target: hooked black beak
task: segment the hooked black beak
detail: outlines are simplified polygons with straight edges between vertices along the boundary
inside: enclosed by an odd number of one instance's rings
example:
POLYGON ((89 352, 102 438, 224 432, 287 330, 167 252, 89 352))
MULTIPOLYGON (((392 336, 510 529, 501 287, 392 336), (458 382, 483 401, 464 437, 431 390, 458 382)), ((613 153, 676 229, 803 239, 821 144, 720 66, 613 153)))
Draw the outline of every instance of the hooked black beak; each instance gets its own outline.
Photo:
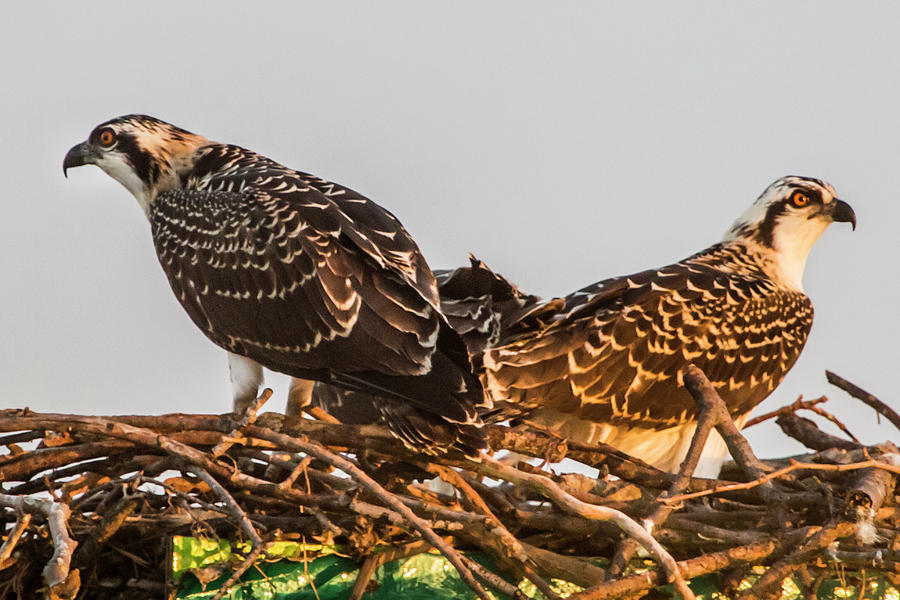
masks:
POLYGON ((836 199, 831 209, 831 217, 834 222, 850 222, 853 230, 855 230, 856 224, 856 216, 854 211, 849 204, 839 199, 836 199))
POLYGON ((67 169, 93 163, 93 154, 90 145, 86 141, 71 148, 67 153, 64 159, 63 166, 64 177, 67 177, 67 169))

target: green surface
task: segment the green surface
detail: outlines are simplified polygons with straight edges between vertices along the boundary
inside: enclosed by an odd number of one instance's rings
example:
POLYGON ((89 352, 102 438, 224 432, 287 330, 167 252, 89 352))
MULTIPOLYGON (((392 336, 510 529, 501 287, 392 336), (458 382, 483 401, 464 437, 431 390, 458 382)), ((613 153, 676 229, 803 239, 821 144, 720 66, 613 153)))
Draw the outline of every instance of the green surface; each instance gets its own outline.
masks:
MULTIPOLYGON (((223 598, 230 600, 345 600, 355 582, 358 566, 354 561, 337 554, 334 548, 291 542, 278 542, 268 549, 270 561, 260 561, 245 573, 240 582, 232 587, 223 598)), ((386 600, 400 598, 416 600, 466 600, 477 598, 465 585, 451 565, 439 554, 427 553, 386 564, 377 570, 367 593, 362 597, 366 600, 386 600)), ((177 598, 183 600, 207 600, 213 597, 241 559, 225 541, 178 537, 173 540, 173 577, 182 584, 177 598), (208 581, 204 588, 198 576, 208 581)), ((860 574, 835 570, 835 577, 824 580, 818 591, 819 600, 844 600, 861 598, 865 600, 900 600, 900 592, 876 572, 868 573, 863 582, 865 589, 861 597, 859 588, 860 574)), ((726 600, 726 596, 717 591, 718 578, 712 575, 695 579, 689 583, 699 600, 726 600)), ((781 600, 798 600, 804 597, 795 583, 789 579, 784 582, 781 600)), ((551 585, 560 596, 566 597, 582 589, 573 584, 551 579, 551 585)), ((531 598, 542 599, 542 595, 527 581, 519 583, 519 589, 531 598)), ((764 569, 757 567, 754 574, 741 584, 748 588, 764 569)), ((474 559, 490 569, 494 567, 489 559, 474 554, 474 559)), ((250 550, 245 543, 237 548, 242 553, 250 550)), ((509 597, 494 592, 495 599, 505 600, 509 597)))

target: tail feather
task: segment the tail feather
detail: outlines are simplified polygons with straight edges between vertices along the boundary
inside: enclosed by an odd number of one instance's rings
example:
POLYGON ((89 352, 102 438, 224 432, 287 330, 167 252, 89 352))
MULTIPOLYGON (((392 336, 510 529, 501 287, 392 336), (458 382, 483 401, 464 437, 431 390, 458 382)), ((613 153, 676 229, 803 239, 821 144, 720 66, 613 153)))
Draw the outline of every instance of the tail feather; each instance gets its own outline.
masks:
POLYGON ((380 423, 385 426, 408 447, 418 452, 435 455, 454 449, 474 458, 488 447, 481 429, 480 419, 470 424, 451 423, 437 415, 413 405, 328 384, 317 382, 313 392, 313 401, 343 423, 352 424, 380 423))
POLYGON ((470 256, 470 266, 436 272, 442 309, 448 325, 442 327, 430 374, 412 377, 397 377, 374 373, 343 374, 331 385, 319 382, 313 390, 313 401, 344 423, 382 423, 408 447, 431 454, 440 453, 452 448, 476 458, 487 446, 481 429, 483 423, 482 414, 489 414, 493 407, 473 373, 470 359, 502 339, 505 329, 525 315, 531 314, 542 302, 535 296, 523 293, 510 281, 490 270, 482 261, 470 256))
POLYGON ((470 265, 451 270, 437 271, 435 274, 438 284, 442 310, 451 326, 463 337, 470 355, 475 355, 499 342, 507 329, 541 303, 538 297, 523 292, 506 278, 492 271, 485 263, 470 255, 470 265))

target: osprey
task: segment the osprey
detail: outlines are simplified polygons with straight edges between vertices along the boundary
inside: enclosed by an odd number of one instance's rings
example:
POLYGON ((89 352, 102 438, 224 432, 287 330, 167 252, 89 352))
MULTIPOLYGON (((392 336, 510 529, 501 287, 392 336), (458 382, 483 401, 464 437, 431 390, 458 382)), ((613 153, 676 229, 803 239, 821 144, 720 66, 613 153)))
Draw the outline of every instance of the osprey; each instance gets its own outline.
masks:
MULTIPOLYGON (((722 241, 675 264, 622 277, 606 279, 530 312, 508 328, 499 343, 480 354, 483 387, 501 413, 525 416, 567 437, 587 443, 604 442, 667 471, 677 471, 692 439, 698 417, 695 402, 683 386, 682 369, 691 362, 704 371, 728 407, 738 427, 743 426, 749 412, 775 389, 796 361, 806 341, 813 319, 813 308, 800 283, 809 250, 832 221, 857 223, 851 206, 837 198, 833 186, 816 179, 792 176, 774 181, 727 232, 722 241)), ((714 431, 706 447, 697 476, 715 476, 726 456, 724 443, 714 431)))
POLYGON ((386 400, 414 413, 420 428, 417 440, 425 451, 438 451, 454 446, 472 455, 485 448, 477 407, 487 406, 479 381, 474 377, 464 343, 441 313, 435 279, 414 241, 391 213, 349 188, 286 167, 247 149, 214 142, 147 115, 127 115, 97 125, 86 141, 73 147, 65 157, 63 169, 94 163, 133 193, 148 218, 157 255, 176 297, 196 325, 210 340, 228 351, 236 411, 245 408, 256 395, 264 367, 304 380, 325 381, 386 400))

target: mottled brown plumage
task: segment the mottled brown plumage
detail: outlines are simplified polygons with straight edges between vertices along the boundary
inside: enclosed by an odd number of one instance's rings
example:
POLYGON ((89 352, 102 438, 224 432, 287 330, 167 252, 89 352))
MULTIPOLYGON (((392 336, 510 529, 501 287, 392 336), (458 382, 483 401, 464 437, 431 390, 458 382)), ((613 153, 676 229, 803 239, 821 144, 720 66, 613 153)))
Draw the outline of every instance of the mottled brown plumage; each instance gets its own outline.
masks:
POLYGON ((283 166, 263 156, 237 146, 213 142, 151 117, 130 114, 99 125, 86 142, 71 149, 63 166, 96 163, 136 195, 149 220, 158 257, 179 302, 206 336, 240 360, 252 382, 238 382, 243 394, 255 395, 259 365, 300 378, 331 382, 348 389, 363 391, 418 410, 423 448, 433 452, 454 444, 472 454, 484 447, 476 406, 485 403, 478 380, 473 376, 464 343, 441 314, 435 279, 414 241, 392 214, 349 188, 283 166), (428 441, 428 423, 440 427, 439 439, 428 441))
POLYGON ((689 361, 704 369, 734 415, 745 413, 772 391, 798 358, 812 324, 813 312, 809 299, 801 292, 779 289, 753 262, 734 248, 719 246, 665 268, 599 282, 565 298, 552 322, 506 339, 484 354, 485 374, 497 399, 514 402, 517 410, 541 409, 571 414, 590 421, 661 429, 696 418, 696 405, 682 386, 681 367, 689 361), (740 273, 720 271, 721 264, 740 265, 740 273))
POLYGON ((697 418, 696 404, 682 386, 682 369, 690 362, 704 370, 738 422, 776 388, 796 361, 806 341, 813 319, 813 307, 799 284, 804 262, 811 246, 831 221, 856 221, 851 208, 836 198, 831 186, 813 178, 789 177, 777 180, 735 224, 722 242, 673 265, 600 282, 540 307, 507 328, 499 343, 480 355, 483 383, 500 415, 529 417, 580 441, 610 443, 666 469, 675 470, 685 452, 697 418))
MULTIPOLYGON (((511 324, 519 322, 532 309, 545 306, 538 297, 524 293, 506 279, 490 270, 483 262, 471 257, 469 266, 435 272, 442 310, 451 326, 461 335, 471 354, 478 355, 486 348, 498 343, 511 324)), ((340 388, 323 382, 316 382, 310 401, 323 408, 342 422, 353 424, 379 422, 391 429, 400 438, 412 446, 421 446, 422 437, 437 438, 442 434, 434 427, 422 422, 421 416, 413 407, 384 398, 376 398, 367 393, 340 388)))

